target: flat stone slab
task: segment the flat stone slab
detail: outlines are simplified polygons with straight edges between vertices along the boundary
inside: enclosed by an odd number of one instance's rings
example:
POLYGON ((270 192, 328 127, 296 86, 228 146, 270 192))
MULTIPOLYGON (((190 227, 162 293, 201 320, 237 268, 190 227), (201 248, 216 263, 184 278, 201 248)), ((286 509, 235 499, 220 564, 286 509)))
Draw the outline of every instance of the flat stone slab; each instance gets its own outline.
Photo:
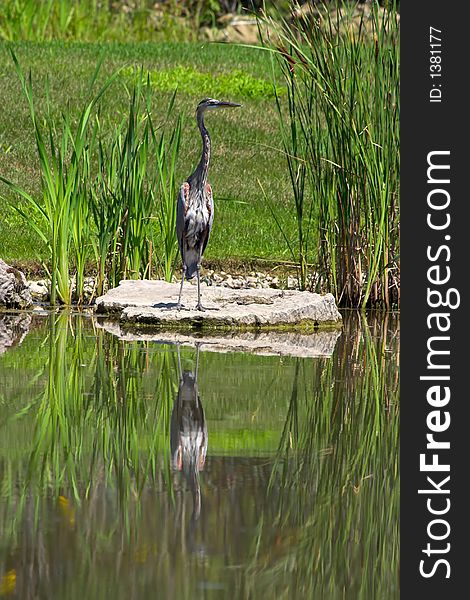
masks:
POLYGON ((248 352, 264 356, 291 356, 308 358, 331 357, 338 339, 341 335, 341 330, 318 331, 308 334, 294 332, 258 331, 221 331, 205 333, 197 332, 186 332, 162 330, 149 331, 127 325, 122 326, 119 322, 109 320, 105 317, 99 317, 95 322, 96 326, 105 330, 125 342, 138 341, 148 341, 160 344, 176 344, 193 347, 198 345, 201 351, 205 351, 225 353, 230 352, 248 352))
POLYGON ((206 310, 202 311, 195 310, 197 299, 197 286, 185 283, 182 299, 183 308, 177 312, 176 307, 180 284, 156 280, 123 280, 118 286, 96 300, 96 309, 98 313, 118 315, 122 323, 149 324, 161 327, 198 328, 239 328, 243 329, 276 328, 281 329, 286 326, 290 328, 332 328, 341 326, 342 318, 336 306, 334 298, 331 294, 321 295, 314 293, 266 288, 258 289, 233 289, 224 287, 201 285, 202 302, 206 310))

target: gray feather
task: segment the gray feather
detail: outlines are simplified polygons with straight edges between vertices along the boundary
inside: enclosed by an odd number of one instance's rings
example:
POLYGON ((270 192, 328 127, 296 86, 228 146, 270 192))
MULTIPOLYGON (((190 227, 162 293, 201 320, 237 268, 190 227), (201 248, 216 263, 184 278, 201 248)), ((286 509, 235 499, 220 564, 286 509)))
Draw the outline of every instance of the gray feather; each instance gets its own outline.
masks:
POLYGON ((190 184, 187 202, 185 196, 185 183, 180 190, 177 207, 177 221, 176 225, 178 241, 185 271, 186 279, 191 279, 196 275, 198 266, 201 261, 203 253, 208 241, 213 220, 213 204, 211 194, 208 194, 205 188, 202 191, 190 184))

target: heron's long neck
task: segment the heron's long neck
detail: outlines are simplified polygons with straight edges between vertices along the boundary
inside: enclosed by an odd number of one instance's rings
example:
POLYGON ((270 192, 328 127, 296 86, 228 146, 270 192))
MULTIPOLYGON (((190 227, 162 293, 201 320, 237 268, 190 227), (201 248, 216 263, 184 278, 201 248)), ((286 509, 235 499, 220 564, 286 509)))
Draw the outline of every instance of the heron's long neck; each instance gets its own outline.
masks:
POLYGON ((205 127, 203 113, 197 112, 197 123, 201 134, 203 147, 202 148, 202 153, 200 161, 194 173, 194 176, 197 180, 197 184, 204 187, 207 182, 208 170, 210 158, 211 142, 209 133, 205 127))

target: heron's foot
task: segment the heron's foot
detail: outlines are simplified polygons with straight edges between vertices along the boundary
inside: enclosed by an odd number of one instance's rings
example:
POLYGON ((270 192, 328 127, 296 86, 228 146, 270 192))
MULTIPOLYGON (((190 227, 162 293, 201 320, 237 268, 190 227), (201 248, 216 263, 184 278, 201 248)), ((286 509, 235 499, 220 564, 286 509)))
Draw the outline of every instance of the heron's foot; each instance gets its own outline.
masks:
POLYGON ((206 306, 202 305, 200 302, 196 305, 195 309, 203 312, 210 311, 215 311, 219 310, 219 307, 215 306, 206 306))
POLYGON ((176 310, 179 312, 181 311, 182 307, 182 306, 181 302, 178 302, 176 306, 176 310))

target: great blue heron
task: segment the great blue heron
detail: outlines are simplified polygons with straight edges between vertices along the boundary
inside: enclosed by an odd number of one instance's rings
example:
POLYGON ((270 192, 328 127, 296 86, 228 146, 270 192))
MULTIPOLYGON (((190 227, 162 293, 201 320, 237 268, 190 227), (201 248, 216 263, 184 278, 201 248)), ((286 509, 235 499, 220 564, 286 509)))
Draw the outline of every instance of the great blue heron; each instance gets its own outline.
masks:
POLYGON ((181 310, 181 298, 184 279, 191 279, 197 274, 198 295, 197 310, 205 310, 201 304, 200 285, 200 271, 201 259, 208 242, 214 217, 214 206, 211 186, 207 180, 211 146, 210 136, 204 124, 204 112, 213 109, 242 106, 235 103, 206 98, 200 102, 196 110, 197 123, 202 137, 202 153, 201 158, 195 170, 181 186, 177 204, 177 219, 176 223, 177 237, 182 260, 182 277, 178 300, 177 309, 181 310))

